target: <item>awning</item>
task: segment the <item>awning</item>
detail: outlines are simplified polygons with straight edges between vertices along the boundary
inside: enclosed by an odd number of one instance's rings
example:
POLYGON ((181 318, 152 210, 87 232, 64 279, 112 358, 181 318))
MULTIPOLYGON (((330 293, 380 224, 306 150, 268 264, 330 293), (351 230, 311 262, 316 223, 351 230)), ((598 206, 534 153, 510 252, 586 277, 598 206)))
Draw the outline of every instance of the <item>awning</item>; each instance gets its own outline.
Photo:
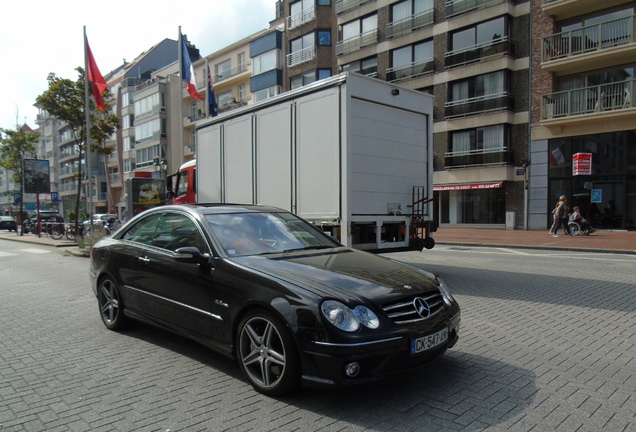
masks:
POLYGON ((433 191, 463 190, 471 190, 488 189, 499 188, 503 187, 503 182, 497 182, 495 183, 488 183, 472 184, 450 185, 442 185, 433 187, 433 191))

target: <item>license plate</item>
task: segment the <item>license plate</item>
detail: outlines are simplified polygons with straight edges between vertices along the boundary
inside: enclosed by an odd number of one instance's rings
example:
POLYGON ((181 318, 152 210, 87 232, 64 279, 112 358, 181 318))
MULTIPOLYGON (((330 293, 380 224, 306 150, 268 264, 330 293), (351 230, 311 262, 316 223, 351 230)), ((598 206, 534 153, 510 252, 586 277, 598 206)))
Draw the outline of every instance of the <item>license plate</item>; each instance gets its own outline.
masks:
POLYGON ((411 340, 411 354, 416 354, 433 348, 447 341, 448 339, 448 327, 442 330, 433 334, 417 338, 411 340))

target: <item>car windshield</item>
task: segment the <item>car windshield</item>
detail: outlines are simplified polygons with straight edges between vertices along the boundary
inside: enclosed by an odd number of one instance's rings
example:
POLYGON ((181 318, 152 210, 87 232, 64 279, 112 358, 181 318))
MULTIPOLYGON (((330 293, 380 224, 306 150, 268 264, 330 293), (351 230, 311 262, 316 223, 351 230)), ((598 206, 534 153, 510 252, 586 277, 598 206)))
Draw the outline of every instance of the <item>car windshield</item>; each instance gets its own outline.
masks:
POLYGON ((339 247, 338 243, 309 224, 289 213, 245 213, 213 214, 205 215, 214 235, 228 256, 242 256, 284 252, 296 250, 327 248, 339 247))

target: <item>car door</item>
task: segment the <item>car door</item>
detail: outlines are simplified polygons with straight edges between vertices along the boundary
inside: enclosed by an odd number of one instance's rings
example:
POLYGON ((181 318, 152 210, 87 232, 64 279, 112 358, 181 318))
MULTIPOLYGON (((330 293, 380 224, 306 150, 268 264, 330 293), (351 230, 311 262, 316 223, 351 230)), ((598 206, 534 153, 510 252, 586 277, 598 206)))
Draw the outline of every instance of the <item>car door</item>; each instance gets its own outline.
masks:
POLYGON ((212 314, 213 292, 212 275, 213 271, 210 267, 196 263, 184 263, 175 261, 175 251, 182 247, 195 247, 203 253, 208 253, 209 249, 201 228, 197 222, 185 213, 175 212, 167 212, 160 216, 151 244, 139 249, 137 284, 144 295, 149 306, 148 313, 176 330, 184 330, 211 338, 214 318, 212 314))

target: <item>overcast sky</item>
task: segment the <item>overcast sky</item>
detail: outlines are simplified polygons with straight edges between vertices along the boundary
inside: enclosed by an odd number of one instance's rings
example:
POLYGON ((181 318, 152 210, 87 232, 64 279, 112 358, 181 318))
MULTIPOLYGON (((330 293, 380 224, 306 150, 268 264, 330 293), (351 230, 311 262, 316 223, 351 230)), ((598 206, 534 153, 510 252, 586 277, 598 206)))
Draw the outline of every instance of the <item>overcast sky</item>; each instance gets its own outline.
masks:
POLYGON ((35 130, 37 110, 33 105, 36 98, 48 88, 47 77, 51 71, 61 78, 77 80, 76 66, 84 66, 83 29, 85 25, 89 43, 97 64, 103 75, 121 65, 124 59, 131 61, 157 43, 167 38, 177 40, 179 28, 200 51, 201 56, 208 55, 261 30, 266 29, 275 17, 275 0, 191 0, 171 2, 149 2, 114 0, 98 2, 79 0, 44 1, 0 0, 0 57, 3 61, 0 70, 0 128, 15 129, 16 119, 20 125, 26 123, 35 130))

